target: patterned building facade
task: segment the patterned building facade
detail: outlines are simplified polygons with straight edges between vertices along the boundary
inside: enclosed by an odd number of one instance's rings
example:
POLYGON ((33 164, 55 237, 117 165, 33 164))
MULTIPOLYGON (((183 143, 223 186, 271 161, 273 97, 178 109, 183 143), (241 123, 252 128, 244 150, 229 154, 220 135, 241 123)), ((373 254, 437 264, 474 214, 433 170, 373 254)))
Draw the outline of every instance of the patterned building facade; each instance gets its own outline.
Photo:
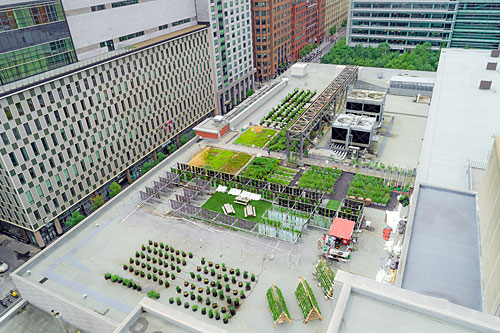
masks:
POLYGON ((212 56, 210 30, 205 24, 164 36, 163 40, 150 44, 140 44, 132 51, 109 53, 109 57, 94 63, 69 68, 68 71, 59 71, 50 78, 33 83, 33 79, 26 82, 18 81, 15 89, 0 94, 0 230, 24 241, 44 246, 62 232, 69 215, 90 197, 101 191, 107 191, 107 185, 119 177, 130 176, 130 169, 139 162, 178 137, 215 111, 212 56))

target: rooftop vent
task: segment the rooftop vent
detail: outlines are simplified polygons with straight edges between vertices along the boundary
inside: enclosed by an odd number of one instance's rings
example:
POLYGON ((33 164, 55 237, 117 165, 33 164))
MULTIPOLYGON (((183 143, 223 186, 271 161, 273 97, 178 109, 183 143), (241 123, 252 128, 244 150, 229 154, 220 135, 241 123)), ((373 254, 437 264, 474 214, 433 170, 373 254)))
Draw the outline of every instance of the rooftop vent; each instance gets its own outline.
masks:
POLYGON ((488 62, 487 65, 486 69, 489 70, 496 70, 497 66, 497 63, 495 62, 488 62))
POLYGON ((489 90, 491 87, 492 81, 481 80, 479 87, 479 89, 484 90, 489 90))
POLYGON ((498 58, 500 55, 500 50, 492 50, 491 53, 491 57, 498 58))

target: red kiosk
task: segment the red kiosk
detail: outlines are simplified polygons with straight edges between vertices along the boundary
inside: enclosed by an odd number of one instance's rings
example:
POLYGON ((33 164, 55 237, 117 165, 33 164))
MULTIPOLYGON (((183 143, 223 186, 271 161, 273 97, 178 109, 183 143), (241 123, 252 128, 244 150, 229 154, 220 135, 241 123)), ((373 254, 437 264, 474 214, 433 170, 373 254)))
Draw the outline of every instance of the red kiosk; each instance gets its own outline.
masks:
POLYGON ((333 221, 330 230, 328 234, 328 240, 329 248, 326 248, 325 256, 328 258, 342 261, 347 262, 350 258, 351 249, 350 245, 355 223, 354 221, 336 217, 333 221), (339 249, 339 244, 345 245, 345 249, 339 249))

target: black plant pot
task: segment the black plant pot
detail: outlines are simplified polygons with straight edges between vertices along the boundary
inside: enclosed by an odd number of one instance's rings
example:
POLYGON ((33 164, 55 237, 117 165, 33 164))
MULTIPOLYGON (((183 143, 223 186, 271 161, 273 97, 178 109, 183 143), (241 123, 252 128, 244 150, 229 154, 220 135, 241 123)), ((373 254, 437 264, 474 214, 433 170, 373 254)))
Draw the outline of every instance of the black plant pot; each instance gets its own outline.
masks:
POLYGON ((181 302, 177 302, 177 304, 179 307, 182 303, 181 302))
POLYGON ((205 302, 206 305, 210 305, 210 300, 207 299, 205 302))
POLYGON ((228 324, 228 319, 226 318, 224 318, 223 321, 224 324, 228 324))
POLYGON ((185 304, 184 306, 186 309, 189 308, 189 304, 185 304))
POLYGON ((191 290, 194 290, 196 287, 194 284, 191 284, 191 290))
POLYGON ((192 295, 190 296, 191 300, 195 300, 195 295, 192 295))
POLYGON ((174 302, 173 298, 172 300, 169 300, 170 305, 171 304, 175 303, 174 302))
POLYGON ((220 315, 217 315, 215 316, 216 320, 220 320, 220 315))

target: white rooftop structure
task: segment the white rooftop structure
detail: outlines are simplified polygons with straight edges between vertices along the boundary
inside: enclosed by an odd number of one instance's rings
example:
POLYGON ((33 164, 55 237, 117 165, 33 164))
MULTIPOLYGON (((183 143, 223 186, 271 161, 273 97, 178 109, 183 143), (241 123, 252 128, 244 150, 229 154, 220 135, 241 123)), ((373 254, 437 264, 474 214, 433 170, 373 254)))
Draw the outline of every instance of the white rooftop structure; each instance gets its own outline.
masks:
POLYGON ((486 69, 488 62, 498 62, 499 58, 491 57, 491 51, 483 50, 451 49, 444 49, 441 53, 440 61, 435 81, 434 89, 427 123, 417 175, 417 181, 464 190, 468 190, 467 172, 470 160, 477 161, 486 161, 495 136, 500 134, 500 71, 486 69), (481 81, 491 81, 491 88, 486 90, 479 89, 481 81))

